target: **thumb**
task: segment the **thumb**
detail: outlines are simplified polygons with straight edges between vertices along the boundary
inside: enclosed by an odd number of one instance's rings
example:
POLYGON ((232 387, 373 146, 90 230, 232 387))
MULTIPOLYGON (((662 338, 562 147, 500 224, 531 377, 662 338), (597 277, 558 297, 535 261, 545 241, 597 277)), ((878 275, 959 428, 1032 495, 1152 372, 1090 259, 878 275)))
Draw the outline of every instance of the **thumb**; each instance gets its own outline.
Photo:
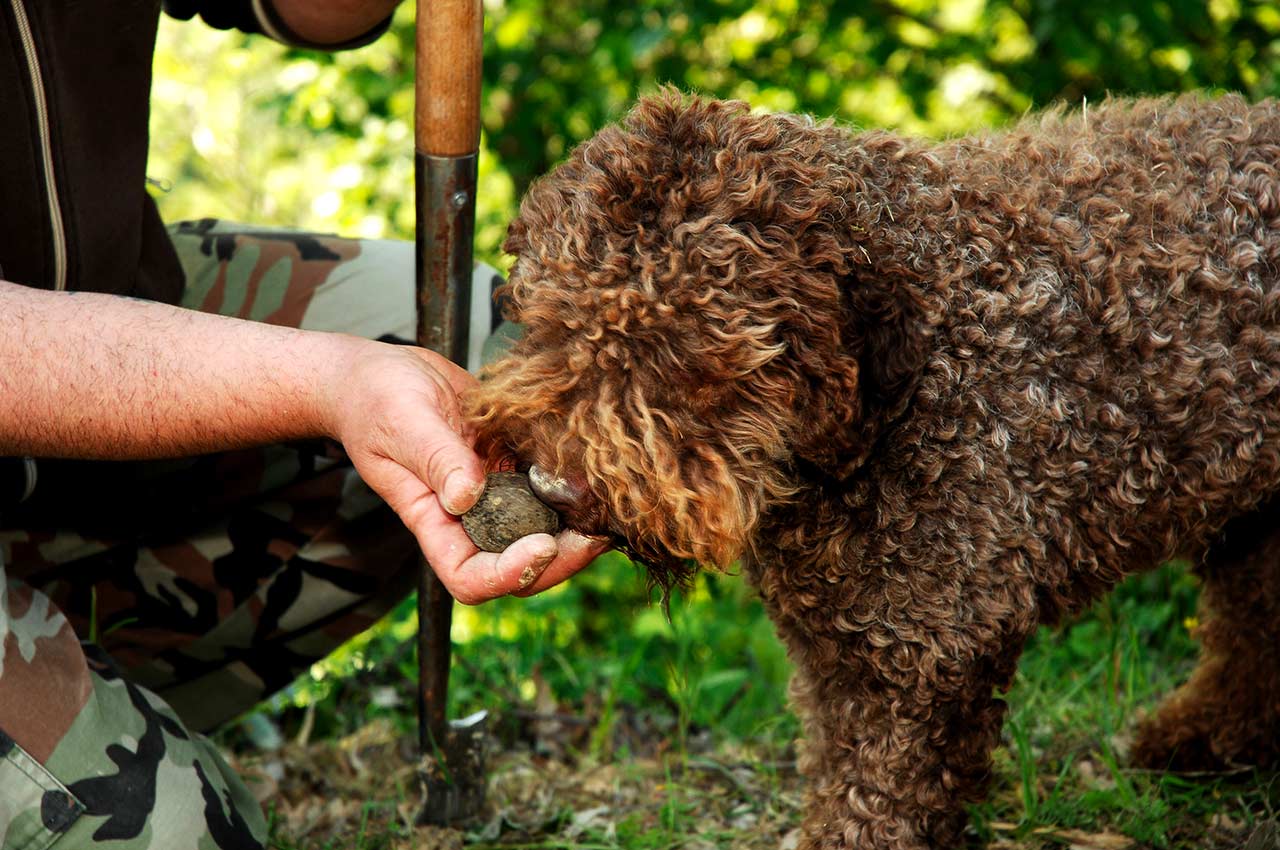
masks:
POLYGON ((408 436, 417 446, 416 457, 410 468, 438 497, 445 510, 454 515, 462 514, 474 505, 484 489, 485 479, 483 463, 462 438, 435 411, 424 415, 420 428, 408 436))
POLYGON ((410 347, 411 351, 423 361, 439 376, 443 379, 455 394, 460 394, 477 386, 479 382, 477 378, 461 366, 429 349, 410 347))

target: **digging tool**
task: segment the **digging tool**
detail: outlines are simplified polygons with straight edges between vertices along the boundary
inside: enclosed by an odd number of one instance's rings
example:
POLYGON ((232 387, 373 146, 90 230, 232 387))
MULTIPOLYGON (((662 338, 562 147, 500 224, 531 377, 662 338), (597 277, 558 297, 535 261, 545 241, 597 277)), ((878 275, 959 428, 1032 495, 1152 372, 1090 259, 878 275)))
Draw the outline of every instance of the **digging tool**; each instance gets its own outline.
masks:
MULTIPOLYGON (((465 367, 467 363, 477 162, 479 146, 482 37, 482 0, 417 0, 415 137, 416 255, 419 343, 465 367)), ((425 561, 420 570, 418 601, 419 629, 419 739, 425 800, 418 822, 445 825, 462 824, 478 815, 484 801, 484 712, 450 723, 446 722, 447 692, 451 653, 450 634, 453 599, 425 561)))

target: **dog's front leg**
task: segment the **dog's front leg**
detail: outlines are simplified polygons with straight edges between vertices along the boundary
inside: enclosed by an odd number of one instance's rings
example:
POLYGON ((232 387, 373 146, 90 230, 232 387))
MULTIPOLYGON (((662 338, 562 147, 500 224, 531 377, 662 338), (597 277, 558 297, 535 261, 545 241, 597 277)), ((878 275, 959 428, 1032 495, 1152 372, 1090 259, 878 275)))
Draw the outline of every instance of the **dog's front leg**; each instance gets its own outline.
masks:
POLYGON ((922 850, 955 846, 965 825, 964 805, 982 797, 1005 710, 997 694, 1009 686, 1024 642, 1037 625, 1034 601, 1021 583, 1008 581, 977 588, 973 583, 1011 574, 996 568, 970 571, 964 578, 938 570, 912 576, 899 565, 885 565, 884 572, 864 569, 837 582, 813 578, 837 574, 825 569, 749 570, 797 668, 791 689, 793 704, 805 724, 806 738, 800 746, 800 768, 808 780, 808 809, 803 828, 805 850, 922 850))
POLYGON ((1010 679, 1016 649, 1006 658, 957 658, 909 641, 874 647, 864 637, 815 641, 811 634, 791 643, 798 670, 792 685, 793 703, 804 719, 807 740, 802 742, 800 768, 809 781, 803 848, 807 850, 919 850, 955 847, 965 823, 964 804, 981 798, 989 771, 991 753, 997 743, 1005 705, 994 696, 1010 679))

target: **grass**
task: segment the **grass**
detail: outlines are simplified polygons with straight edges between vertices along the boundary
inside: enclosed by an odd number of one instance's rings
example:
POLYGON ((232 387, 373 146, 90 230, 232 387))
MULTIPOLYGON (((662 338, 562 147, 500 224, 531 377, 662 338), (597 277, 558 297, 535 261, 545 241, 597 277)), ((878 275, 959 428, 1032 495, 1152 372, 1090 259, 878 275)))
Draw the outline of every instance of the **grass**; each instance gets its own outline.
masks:
MULTIPOLYGON (((262 793, 275 813, 274 845, 288 850, 471 846, 483 848, 764 848, 794 843, 802 799, 791 743, 799 729, 783 698, 790 667, 757 600, 734 577, 702 577, 692 592, 673 598, 668 621, 629 563, 616 556, 551 594, 456 611, 451 715, 488 708, 497 745, 489 774, 493 817, 466 834, 416 830, 411 825, 419 804, 413 770, 414 676, 412 601, 313 671, 223 740, 249 775, 272 775, 262 793), (276 749, 263 724, 290 742, 276 749)), ((1029 644, 1008 699, 1009 713, 989 800, 971 808, 971 845, 1022 848, 1235 848, 1275 819, 1280 802, 1280 775, 1249 771, 1202 777, 1130 770, 1124 758, 1136 720, 1188 673, 1194 661, 1195 582, 1181 569, 1171 566, 1132 579, 1078 620, 1058 630, 1043 629, 1029 644)))
POLYGON ((1075 623, 1057 631, 1043 629, 1027 648, 1012 692, 1004 746, 997 754, 998 773, 992 798, 972 811, 977 835, 989 841, 1005 839, 1053 841, 1055 833, 1076 839, 1092 833, 1100 845, 1165 848, 1239 846, 1256 823, 1273 819, 1278 800, 1276 776, 1252 771, 1192 777, 1127 769, 1124 758, 1135 721, 1188 674, 1197 652, 1188 630, 1195 623, 1195 584, 1184 571, 1172 566, 1132 579, 1075 623))

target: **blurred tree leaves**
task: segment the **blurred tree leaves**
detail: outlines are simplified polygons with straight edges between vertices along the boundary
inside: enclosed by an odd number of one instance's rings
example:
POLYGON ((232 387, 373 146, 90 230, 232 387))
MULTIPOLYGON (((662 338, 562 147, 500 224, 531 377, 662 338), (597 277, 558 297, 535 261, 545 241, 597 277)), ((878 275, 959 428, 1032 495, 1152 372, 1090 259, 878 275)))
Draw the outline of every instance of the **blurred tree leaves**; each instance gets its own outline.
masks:
MULTIPOLYGON (((763 108, 810 112, 863 126, 889 126, 913 133, 954 134, 1000 123, 1053 101, 1203 88, 1240 90, 1254 98, 1280 94, 1280 5, 1252 0, 836 0, 826 3, 773 0, 646 0, 623 5, 599 0, 486 0, 482 173, 477 244, 478 255, 500 263, 499 245, 520 193, 576 143, 622 115, 638 95, 667 82, 710 95, 741 98, 763 108)), ((361 50, 335 54, 290 50, 263 40, 166 21, 157 58, 151 175, 175 187, 160 202, 168 219, 212 215, 363 235, 412 237, 412 64, 414 8, 405 4, 386 37, 361 50)))
POLYGON ((1238 89, 1256 96, 1276 93, 1280 14, 1273 3, 1188 0, 946 0, 838 0, 828 3, 802 3, 797 0, 653 0, 625 5, 596 0, 553 4, 540 0, 507 0, 492 5, 486 52, 486 126, 519 191, 562 156, 567 147, 624 110, 637 94, 665 81, 718 96, 741 98, 771 109, 799 110, 865 125, 889 125, 917 133, 954 133, 1005 120, 1033 106, 1124 93, 1175 91, 1199 87, 1238 89))

